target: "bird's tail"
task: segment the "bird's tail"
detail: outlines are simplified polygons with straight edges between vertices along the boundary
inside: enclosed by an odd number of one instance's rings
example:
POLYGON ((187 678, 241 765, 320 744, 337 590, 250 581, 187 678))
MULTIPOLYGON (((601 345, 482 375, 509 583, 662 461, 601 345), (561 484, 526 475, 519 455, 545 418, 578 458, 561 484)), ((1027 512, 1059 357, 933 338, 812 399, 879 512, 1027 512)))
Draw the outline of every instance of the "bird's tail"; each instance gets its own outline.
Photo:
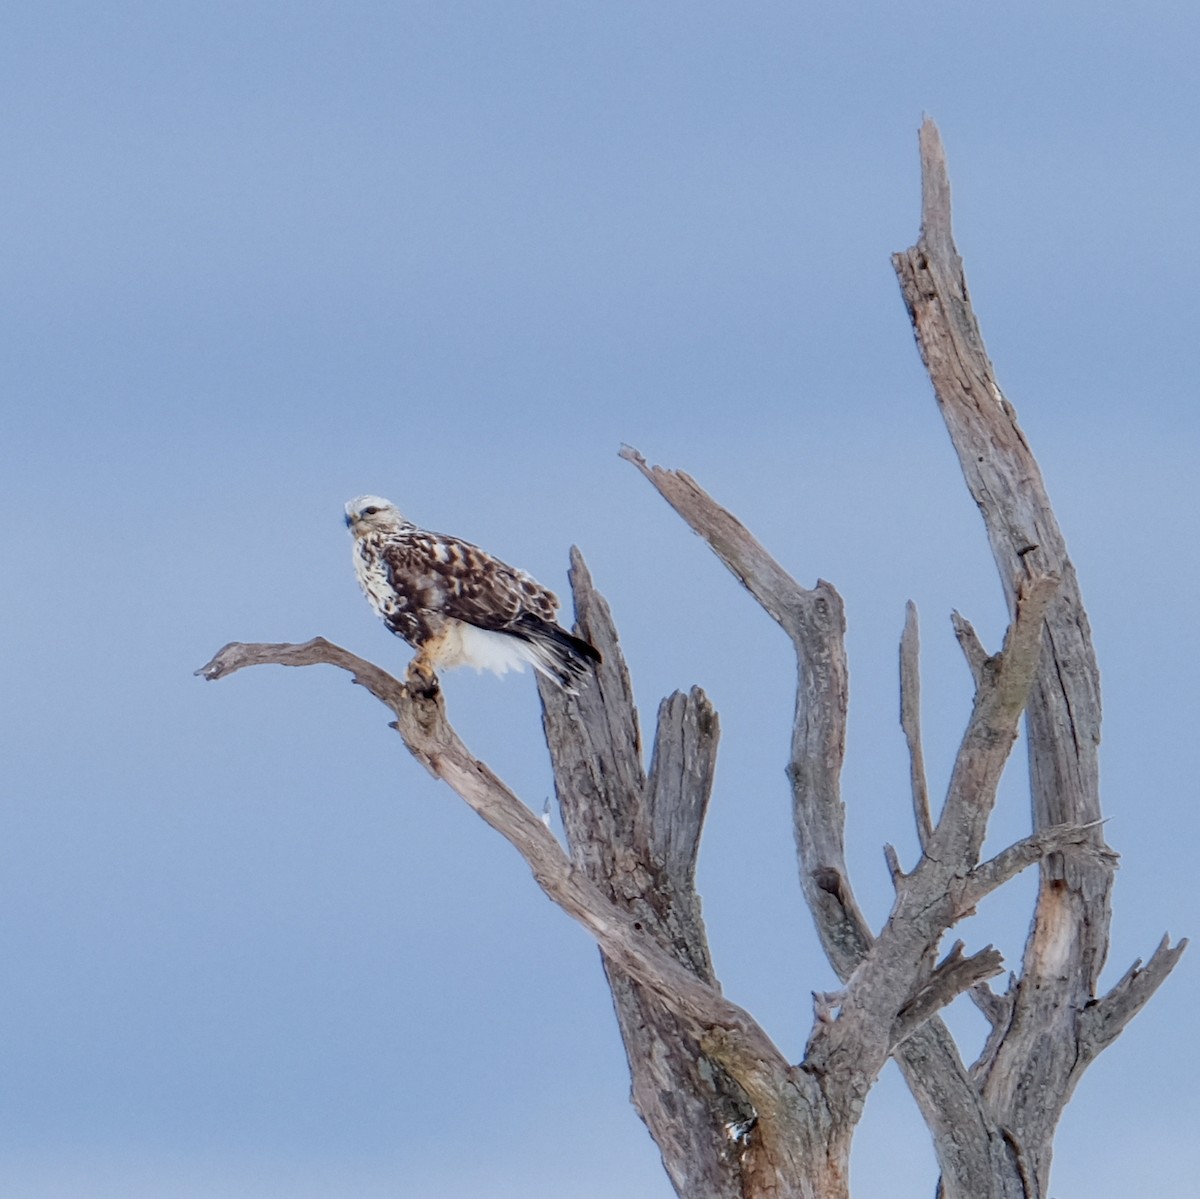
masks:
POLYGON ((586 675, 591 665, 601 663, 601 655, 591 644, 567 632, 555 624, 530 613, 525 613, 510 627, 510 631, 527 642, 532 652, 530 660, 539 672, 552 679, 570 693, 577 693, 579 684, 586 675))

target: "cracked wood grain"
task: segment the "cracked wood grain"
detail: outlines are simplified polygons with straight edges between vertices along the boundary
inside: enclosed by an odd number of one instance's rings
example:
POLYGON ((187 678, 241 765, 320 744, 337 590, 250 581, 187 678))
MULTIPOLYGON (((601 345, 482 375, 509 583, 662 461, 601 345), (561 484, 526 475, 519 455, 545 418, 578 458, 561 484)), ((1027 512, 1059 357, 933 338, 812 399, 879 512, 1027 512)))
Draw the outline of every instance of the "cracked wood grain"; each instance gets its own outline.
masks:
MULTIPOLYGON (((1078 581, 1039 469, 1011 405, 1000 390, 980 332, 952 232, 950 188, 944 152, 936 126, 927 119, 920 131, 922 178, 921 231, 916 245, 892 257, 918 346, 970 492, 980 511, 1011 613, 1031 575, 1055 576, 1061 581, 1041 628, 1041 651, 1026 715, 1034 838, 1062 829, 1085 830, 1038 857, 1042 883, 1018 981, 1011 990, 1003 1028, 994 1028, 986 1053, 974 1070, 995 1127, 1002 1130, 1023 1188, 1046 1194, 1054 1129, 1088 1059, 1074 1014, 1095 1004, 1095 987, 1108 950, 1115 857, 1103 842, 1098 767, 1101 713, 1099 675, 1078 581)), ((955 630, 977 682, 989 662, 970 624, 955 615, 955 630)), ((1146 984, 1148 992, 1161 983, 1178 957, 1178 949, 1162 955, 1146 984)), ((1046 845, 1030 840, 1003 867, 1016 866, 1023 853, 1046 845)))
MULTIPOLYGON (((595 588, 581 555, 574 550, 569 574, 579 633, 600 650, 603 661, 594 684, 574 700, 552 685, 540 687, 544 729, 554 771, 556 791, 572 857, 612 901, 631 913, 666 951, 705 982, 717 985, 693 875, 715 770, 720 721, 700 688, 666 698, 660 706, 649 773, 642 769, 639 723, 626 664, 609 608, 595 588)), ((707 1194, 716 1199, 742 1199, 746 1182, 742 1152, 733 1152, 726 1130, 758 1116, 748 1094, 703 1046, 695 1028, 657 996, 602 955, 631 1075, 633 1103, 661 1151, 664 1167, 680 1195, 707 1194)), ((757 1138, 774 1132, 765 1122, 757 1138)))

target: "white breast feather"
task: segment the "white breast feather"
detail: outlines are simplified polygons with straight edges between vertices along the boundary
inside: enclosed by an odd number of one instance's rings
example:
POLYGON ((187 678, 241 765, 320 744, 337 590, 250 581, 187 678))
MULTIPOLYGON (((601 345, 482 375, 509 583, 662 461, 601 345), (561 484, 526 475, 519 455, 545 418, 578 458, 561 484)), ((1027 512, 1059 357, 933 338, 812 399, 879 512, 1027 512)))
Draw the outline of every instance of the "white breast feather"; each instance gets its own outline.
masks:
POLYGON ((382 616, 388 604, 394 601, 394 593, 388 580, 385 568, 377 556, 369 561, 365 559, 362 552, 356 548, 354 555, 354 563, 357 579, 362 589, 375 611, 382 616))

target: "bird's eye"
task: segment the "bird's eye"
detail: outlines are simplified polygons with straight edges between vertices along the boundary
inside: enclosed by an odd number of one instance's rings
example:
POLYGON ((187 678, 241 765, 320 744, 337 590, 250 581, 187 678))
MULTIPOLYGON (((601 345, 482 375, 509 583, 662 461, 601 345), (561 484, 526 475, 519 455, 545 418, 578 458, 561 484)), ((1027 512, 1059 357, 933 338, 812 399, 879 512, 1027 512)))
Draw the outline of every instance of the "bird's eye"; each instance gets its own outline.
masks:
POLYGON ((381 510, 375 506, 369 506, 364 508, 362 514, 365 516, 372 516, 378 513, 381 510))

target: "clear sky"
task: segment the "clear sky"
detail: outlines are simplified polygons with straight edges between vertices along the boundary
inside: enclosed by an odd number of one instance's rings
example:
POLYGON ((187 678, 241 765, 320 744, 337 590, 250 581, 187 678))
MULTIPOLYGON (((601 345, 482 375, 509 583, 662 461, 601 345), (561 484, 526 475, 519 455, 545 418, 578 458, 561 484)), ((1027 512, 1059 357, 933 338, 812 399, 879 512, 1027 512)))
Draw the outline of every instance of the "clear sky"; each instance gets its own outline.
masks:
MULTIPOLYGON (((946 617, 957 606, 997 645, 1003 608, 985 543, 920 367, 888 258, 918 231, 917 127, 924 112, 941 124, 955 189, 957 236, 993 360, 1042 464, 1089 601, 1105 686, 1104 794, 1110 843, 1122 853, 1108 984, 1168 931, 1200 934, 1196 887, 1196 327, 1200 11, 1192 4, 365 2, 45 3, 8 6, 0 45, 3 415, 0 427, 0 728, 0 1192, 15 1199, 667 1198, 670 1187, 627 1100, 628 1078, 594 947, 540 895, 519 858, 408 757, 381 708, 332 669, 261 669, 212 685, 191 676, 224 641, 328 636, 399 671, 408 657, 357 593, 340 505, 362 491, 390 496, 416 521, 476 541, 562 590, 569 544, 579 544, 614 608, 646 722, 663 694, 700 683, 719 707, 725 737, 699 877, 721 982, 793 1056, 803 1050, 812 990, 832 987, 796 886, 784 774, 793 673, 788 642, 616 452, 622 441, 693 474, 805 582, 827 577, 847 599, 853 692, 846 794, 855 886, 876 923, 888 909, 882 842, 913 852, 894 668, 906 598, 923 613, 927 754, 935 787, 944 785, 970 693, 946 617)), ((1156 1000, 1086 1075, 1060 1130, 1053 1195, 1196 1194, 1196 963, 1189 954, 1156 1000)), ((550 788, 533 682, 463 674, 447 681, 450 714, 473 746, 538 810, 550 788)), ((929 1197, 936 1170, 912 1102, 890 1069, 869 1105, 853 1161, 858 1196, 929 1197)), ((1019 961, 1031 890, 1026 879, 964 930, 1019 961)), ((993 845, 1027 828, 1020 762, 1009 773, 993 845)), ((982 1021, 967 1009, 951 1018, 972 1057, 982 1021)))

